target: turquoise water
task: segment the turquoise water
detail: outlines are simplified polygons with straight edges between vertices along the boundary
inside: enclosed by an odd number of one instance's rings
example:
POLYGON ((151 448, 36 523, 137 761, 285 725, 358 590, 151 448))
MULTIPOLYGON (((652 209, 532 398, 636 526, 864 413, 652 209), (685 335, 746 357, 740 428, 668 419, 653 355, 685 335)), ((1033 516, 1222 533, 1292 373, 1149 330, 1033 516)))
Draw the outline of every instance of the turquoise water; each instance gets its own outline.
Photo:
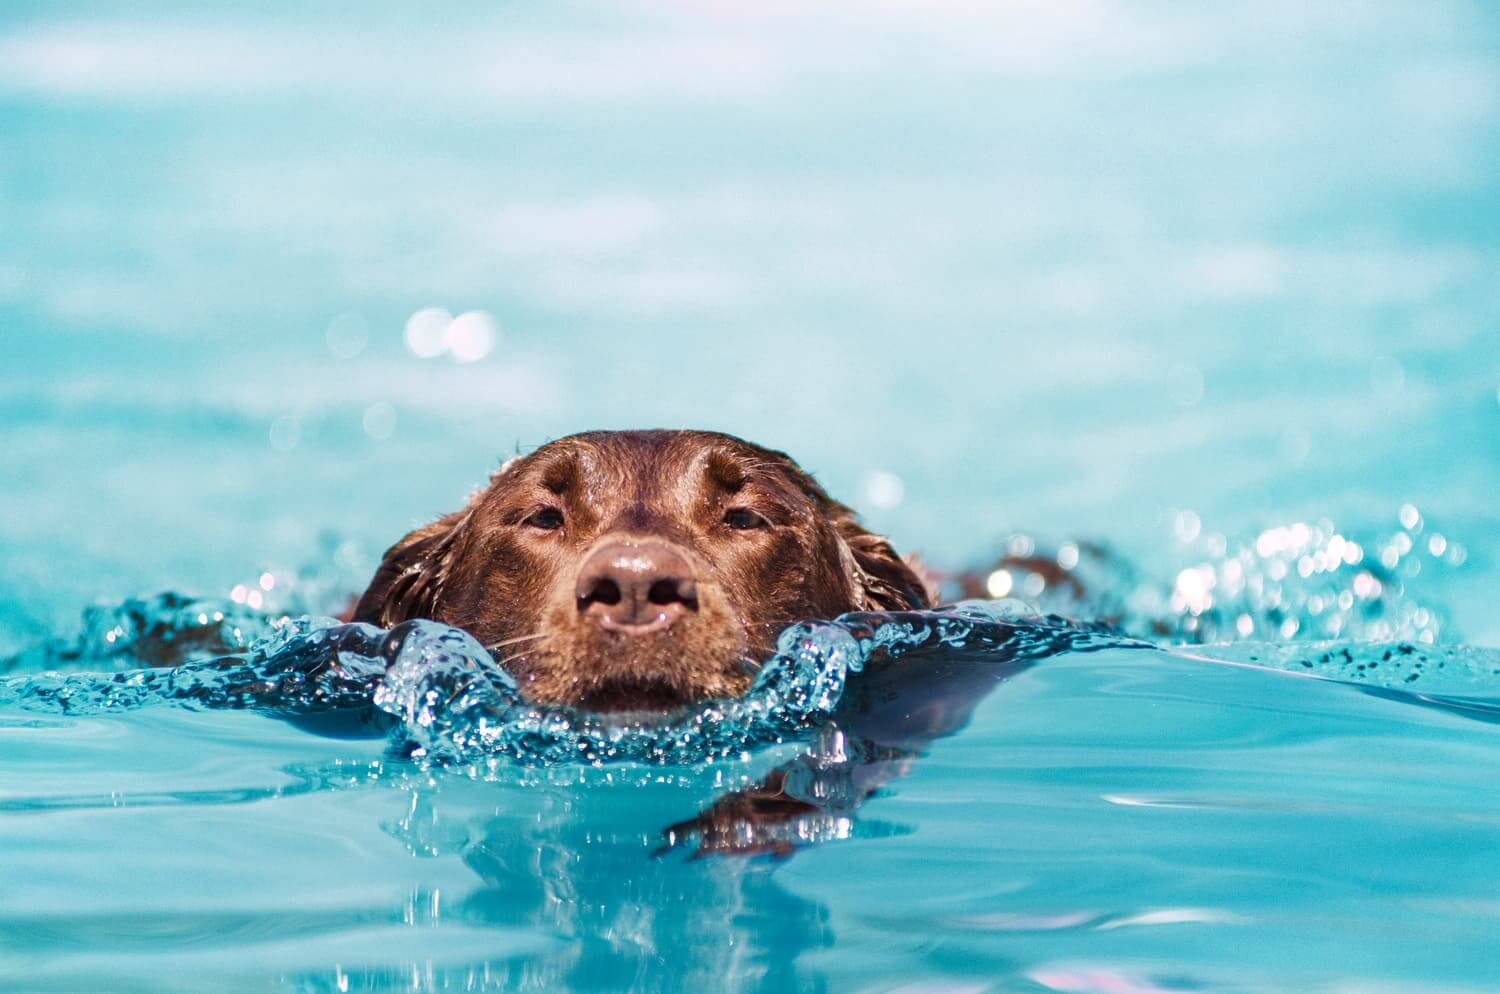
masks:
POLYGON ((1482 4, 1372 2, 1317 8, 1282 2, 1201 11, 1153 3, 473 6, 430 16, 393 5, 229 8, 20 2, 0 11, 0 843, 0 987, 19 990, 533 990, 1467 992, 1500 984, 1497 821, 1500 492, 1500 20, 1482 4), (811 784, 847 790, 865 755, 825 727, 872 674, 834 678, 820 649, 790 679, 823 679, 819 692, 694 729, 723 748, 660 754, 641 736, 593 766, 483 743, 431 762, 465 722, 408 723, 399 696, 306 700, 292 651, 270 714, 252 643, 278 620, 336 613, 395 535, 456 505, 503 456, 576 429, 660 425, 717 428, 788 450, 898 545, 1050 611, 1123 617, 1130 642, 1059 646, 1020 661, 999 646, 923 647, 905 661, 984 675, 967 727, 932 740, 864 805, 828 808, 790 858, 692 857, 690 838, 657 857, 663 830, 789 763, 811 784), (997 555, 1062 557, 1096 540, 1114 555, 1079 559, 1091 596, 1077 604, 1018 569, 992 576, 997 555), (203 649, 166 687, 131 673, 149 629, 188 631, 203 649), (349 728, 317 723, 328 703, 348 704, 349 728))

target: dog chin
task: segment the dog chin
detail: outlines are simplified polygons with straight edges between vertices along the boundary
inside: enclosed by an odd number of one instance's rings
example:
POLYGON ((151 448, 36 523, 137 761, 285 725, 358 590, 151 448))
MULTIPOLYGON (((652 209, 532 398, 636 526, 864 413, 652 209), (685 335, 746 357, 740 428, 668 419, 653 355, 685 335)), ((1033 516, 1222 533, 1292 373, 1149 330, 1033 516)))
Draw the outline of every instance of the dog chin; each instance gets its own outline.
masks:
POLYGON ((662 679, 623 677, 602 682, 590 690, 574 705, 577 709, 605 716, 613 721, 659 720, 686 709, 703 698, 689 695, 662 679))

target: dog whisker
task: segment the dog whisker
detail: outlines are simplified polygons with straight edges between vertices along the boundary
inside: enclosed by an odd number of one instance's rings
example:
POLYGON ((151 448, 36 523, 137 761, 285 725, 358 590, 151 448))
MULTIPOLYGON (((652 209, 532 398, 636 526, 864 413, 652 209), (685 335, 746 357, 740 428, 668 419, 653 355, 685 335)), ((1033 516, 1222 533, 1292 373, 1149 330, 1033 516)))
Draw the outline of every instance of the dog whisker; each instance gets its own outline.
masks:
POLYGON ((549 637, 550 633, 544 632, 537 632, 532 634, 510 638, 486 645, 485 648, 493 652, 494 651, 512 645, 518 644, 522 642, 530 641, 549 637))
POLYGON ((513 663, 527 659, 527 653, 523 651, 507 656, 496 656, 496 662, 503 667, 513 663))

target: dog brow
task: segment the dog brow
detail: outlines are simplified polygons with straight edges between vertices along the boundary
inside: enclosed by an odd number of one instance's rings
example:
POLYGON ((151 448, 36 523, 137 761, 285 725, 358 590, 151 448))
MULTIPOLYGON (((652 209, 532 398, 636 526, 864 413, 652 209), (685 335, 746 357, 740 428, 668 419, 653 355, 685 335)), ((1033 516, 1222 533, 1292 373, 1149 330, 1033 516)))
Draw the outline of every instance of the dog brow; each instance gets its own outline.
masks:
POLYGON ((726 450, 720 449, 710 449, 702 452, 694 461, 703 465, 705 472, 716 482, 731 492, 738 492, 748 481, 748 474, 742 461, 726 450))

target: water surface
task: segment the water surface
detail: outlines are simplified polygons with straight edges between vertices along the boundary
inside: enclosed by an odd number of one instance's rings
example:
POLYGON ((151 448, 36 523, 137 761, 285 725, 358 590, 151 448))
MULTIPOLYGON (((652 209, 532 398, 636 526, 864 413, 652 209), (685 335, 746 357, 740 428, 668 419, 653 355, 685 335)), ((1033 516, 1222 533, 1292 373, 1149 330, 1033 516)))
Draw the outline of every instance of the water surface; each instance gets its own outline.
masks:
MULTIPOLYGON (((0 986, 22 990, 622 990, 1471 993, 1498 986, 1495 716, 1500 468, 1499 20, 1487 5, 1456 1, 1324 5, 1274 1, 1235 10, 1116 3, 459 5, 437 15, 395 4, 211 9, 182 4, 10 3, 0 15, 0 840, 0 986), (256 709, 259 672, 227 676, 208 661, 231 649, 250 667, 263 625, 337 613, 397 535, 449 510, 505 456, 574 430, 650 426, 719 428, 789 451, 876 527, 946 572, 975 568, 977 589, 1083 618, 1109 617, 1158 648, 1106 643, 1047 654, 997 680, 962 732, 936 740, 863 806, 823 819, 790 859, 692 858, 688 842, 656 857, 664 829, 801 756, 836 753, 822 714, 837 681, 717 752, 535 764, 504 750, 428 762, 391 726, 365 738, 316 735, 298 708, 256 709), (1072 559, 1090 590, 1085 604, 997 557, 1072 559), (192 670, 146 677, 138 650, 171 631, 197 645, 192 670)), ((996 662, 968 644, 931 650, 948 666, 996 662)))

